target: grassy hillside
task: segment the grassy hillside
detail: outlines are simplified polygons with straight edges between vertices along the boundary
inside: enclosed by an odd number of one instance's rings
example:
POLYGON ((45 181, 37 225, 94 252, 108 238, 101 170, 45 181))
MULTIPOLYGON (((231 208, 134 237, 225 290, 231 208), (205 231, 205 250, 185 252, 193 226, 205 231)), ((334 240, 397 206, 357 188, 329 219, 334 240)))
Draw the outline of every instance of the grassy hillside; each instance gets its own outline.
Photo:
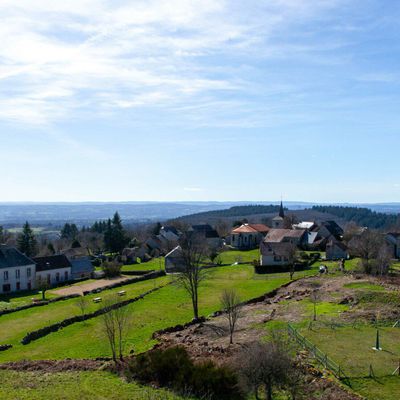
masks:
POLYGON ((165 390, 144 387, 134 383, 127 383, 117 376, 107 372, 75 372, 53 373, 31 372, 0 371, 0 398, 5 399, 32 400, 46 400, 50 399, 67 400, 86 400, 90 399, 125 400, 179 400, 183 399, 165 390))
MULTIPOLYGON (((81 323, 77 323, 24 346, 19 344, 19 340, 29 331, 48 324, 60 317, 65 317, 70 311, 74 315, 78 311, 68 310, 61 303, 56 303, 52 309, 38 311, 37 315, 15 313, 0 321, 2 326, 0 342, 14 344, 14 348, 0 354, 0 361, 20 360, 25 358, 33 359, 91 358, 109 356, 109 351, 103 331, 101 316, 81 323)), ((192 317, 192 311, 189 299, 185 291, 179 286, 174 284, 165 287, 158 291, 149 295, 144 299, 128 306, 131 316, 131 324, 126 342, 126 352, 134 351, 139 352, 145 351, 156 343, 151 337, 154 331, 190 321, 192 317)), ((243 300, 257 297, 276 288, 289 281, 289 274, 285 273, 266 275, 255 275, 253 266, 247 265, 216 268, 208 271, 209 276, 200 290, 200 314, 207 315, 221 308, 219 297, 224 288, 236 288, 243 300)), ((315 269, 299 273, 298 277, 308 274, 315 273, 315 269)), ((149 280, 148 285, 155 284, 149 280)))

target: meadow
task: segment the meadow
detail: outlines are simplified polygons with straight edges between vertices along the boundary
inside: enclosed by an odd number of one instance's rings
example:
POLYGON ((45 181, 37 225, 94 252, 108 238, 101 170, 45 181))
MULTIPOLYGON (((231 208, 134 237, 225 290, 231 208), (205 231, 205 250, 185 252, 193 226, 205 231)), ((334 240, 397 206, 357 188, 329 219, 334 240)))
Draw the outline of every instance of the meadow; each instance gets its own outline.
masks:
POLYGON ((38 400, 47 399, 70 400, 108 399, 123 400, 181 400, 183 398, 165 390, 141 386, 135 383, 129 383, 125 382, 118 376, 109 372, 101 371, 49 373, 39 372, 20 372, 4 370, 0 372, 0 398, 16 399, 21 400, 38 400))
MULTIPOLYGON (((13 344, 13 348, 0 354, 0 361, 10 361, 24 359, 92 358, 109 356, 109 350, 102 327, 102 321, 101 317, 94 318, 84 322, 77 323, 24 346, 19 342, 26 333, 62 319, 79 313, 76 303, 76 298, 42 307, 26 310, 0 317, 0 342, 13 344)), ((131 316, 131 322, 125 345, 125 351, 138 353, 150 348, 157 342, 151 337, 154 331, 190 321, 192 317, 192 309, 187 293, 178 284, 174 283, 146 296, 143 300, 127 306, 131 316)), ((200 290, 199 296, 200 314, 206 316, 220 308, 220 296, 224 288, 235 288, 243 300, 254 298, 278 288, 289 281, 289 273, 258 275, 254 274, 254 267, 249 265, 241 265, 230 267, 220 267, 208 270, 208 276, 200 290)), ((127 291, 127 295, 132 297, 158 285, 167 283, 172 277, 163 277, 153 281, 140 282, 124 287, 127 291)), ((315 268, 297 273, 294 278, 315 273, 315 268)), ((91 309, 97 306, 90 302, 91 309)))

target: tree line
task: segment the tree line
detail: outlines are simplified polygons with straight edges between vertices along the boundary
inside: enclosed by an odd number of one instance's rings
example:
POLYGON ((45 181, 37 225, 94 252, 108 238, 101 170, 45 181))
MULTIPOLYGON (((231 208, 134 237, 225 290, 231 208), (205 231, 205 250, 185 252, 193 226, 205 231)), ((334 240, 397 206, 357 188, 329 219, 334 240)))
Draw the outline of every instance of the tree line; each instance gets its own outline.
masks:
POLYGON ((355 222, 357 225, 374 229, 390 229, 396 226, 400 226, 400 214, 389 214, 376 212, 367 208, 344 206, 313 206, 312 209, 319 212, 331 214, 350 222, 355 222))

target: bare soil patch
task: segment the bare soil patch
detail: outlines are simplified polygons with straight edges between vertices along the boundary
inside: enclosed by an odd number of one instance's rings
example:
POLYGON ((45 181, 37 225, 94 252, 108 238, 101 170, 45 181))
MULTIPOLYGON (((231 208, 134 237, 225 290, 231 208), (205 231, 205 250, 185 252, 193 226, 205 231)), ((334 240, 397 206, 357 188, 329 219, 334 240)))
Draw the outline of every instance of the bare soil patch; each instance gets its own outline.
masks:
POLYGON ((92 371, 97 370, 105 366, 105 361, 95 360, 66 360, 46 360, 30 361, 26 360, 17 362, 12 362, 0 364, 0 369, 4 370, 25 371, 39 371, 55 373, 57 372, 78 371, 92 371))
POLYGON ((67 287, 54 290, 50 292, 56 295, 63 296, 74 294, 78 294, 83 295, 83 291, 89 291, 97 289, 101 289, 111 284, 123 282, 127 280, 132 279, 132 277, 121 276, 123 277, 119 277, 107 279, 99 279, 94 282, 90 282, 86 284, 75 285, 67 287))

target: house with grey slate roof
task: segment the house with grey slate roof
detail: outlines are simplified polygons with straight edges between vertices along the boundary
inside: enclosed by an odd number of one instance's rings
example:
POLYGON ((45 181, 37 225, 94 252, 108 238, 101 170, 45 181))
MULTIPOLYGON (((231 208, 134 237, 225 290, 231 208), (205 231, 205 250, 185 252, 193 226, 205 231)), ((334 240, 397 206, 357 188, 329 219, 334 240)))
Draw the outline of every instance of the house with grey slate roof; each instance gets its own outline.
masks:
POLYGON ((36 265, 34 261, 26 256, 15 248, 0 244, 0 292, 1 294, 25 290, 29 290, 33 289, 35 285, 36 265))

